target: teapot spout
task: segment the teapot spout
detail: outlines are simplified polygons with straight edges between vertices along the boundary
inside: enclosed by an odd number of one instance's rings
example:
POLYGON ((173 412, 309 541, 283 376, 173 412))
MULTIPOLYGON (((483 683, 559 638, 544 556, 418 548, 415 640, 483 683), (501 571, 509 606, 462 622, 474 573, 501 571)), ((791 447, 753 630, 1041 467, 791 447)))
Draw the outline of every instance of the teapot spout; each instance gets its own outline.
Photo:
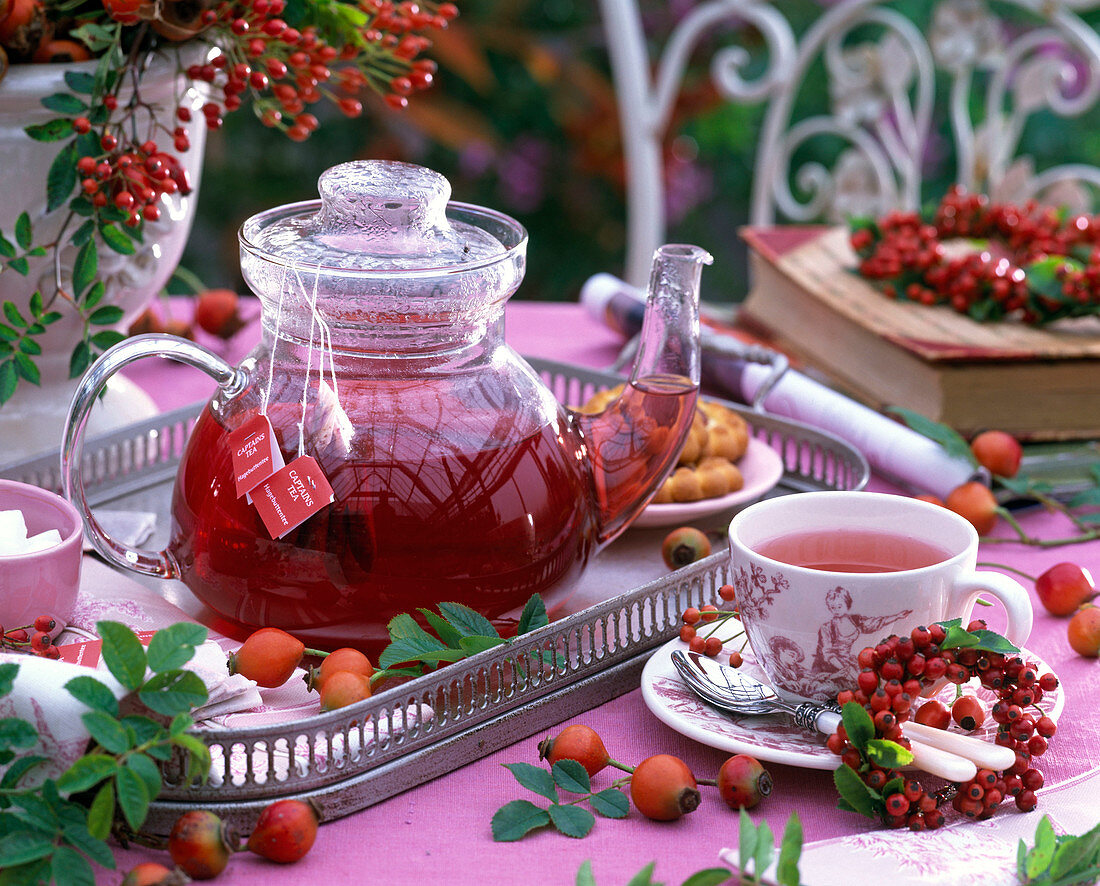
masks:
POLYGON ((695 245, 668 244, 655 251, 642 330, 630 379, 618 396, 596 415, 577 415, 577 423, 585 439, 596 498, 597 540, 602 546, 618 535, 643 510, 674 466, 694 419, 700 374, 699 318, 699 290, 702 266, 714 262, 710 254, 695 245))

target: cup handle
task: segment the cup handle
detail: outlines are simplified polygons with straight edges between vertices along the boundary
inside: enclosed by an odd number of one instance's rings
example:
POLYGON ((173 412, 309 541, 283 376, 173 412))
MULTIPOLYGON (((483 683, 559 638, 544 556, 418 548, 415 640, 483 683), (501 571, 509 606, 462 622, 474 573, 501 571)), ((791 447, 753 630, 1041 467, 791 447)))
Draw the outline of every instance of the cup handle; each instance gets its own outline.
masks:
POLYGON ((243 390, 247 375, 207 349, 179 337, 160 334, 145 334, 128 339, 110 348, 94 363, 81 380, 69 409, 61 456, 61 474, 64 479, 66 496, 81 514, 88 539, 110 563, 135 572, 167 579, 180 578, 181 572, 175 559, 167 549, 153 552, 129 548, 109 536, 95 519, 87 502, 83 478, 83 438, 90 410, 111 376, 126 365, 139 359, 152 356, 170 359, 202 369, 217 381, 223 393, 231 397, 243 390))
POLYGON ((1025 644, 1031 632, 1033 621, 1033 611, 1028 593, 1019 582, 1000 573, 984 571, 976 571, 963 576, 955 581, 949 598, 948 613, 961 613, 964 627, 971 617, 975 601, 984 592, 999 600, 1006 612, 1007 620, 1005 635, 1010 642, 1019 647, 1025 644))

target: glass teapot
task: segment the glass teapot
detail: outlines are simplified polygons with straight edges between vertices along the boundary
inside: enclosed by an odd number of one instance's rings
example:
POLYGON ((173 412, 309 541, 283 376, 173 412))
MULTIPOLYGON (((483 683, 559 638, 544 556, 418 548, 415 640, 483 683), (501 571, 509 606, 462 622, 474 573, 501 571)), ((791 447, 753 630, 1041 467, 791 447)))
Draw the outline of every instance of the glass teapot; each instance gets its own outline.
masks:
POLYGON ((107 560, 132 571, 182 581, 211 609, 240 627, 281 626, 310 644, 381 649, 391 617, 449 600, 471 606, 505 629, 533 592, 541 592, 550 610, 562 604, 577 573, 642 510, 673 465, 691 424, 699 378, 698 285, 707 253, 694 246, 666 245, 656 253, 643 332, 632 375, 621 396, 596 415, 562 407, 528 364, 504 342, 504 305, 523 279, 527 236, 517 221, 485 208, 451 202, 447 179, 427 169, 397 162, 359 161, 330 168, 319 179, 320 200, 279 207, 250 218, 239 231, 243 275, 262 302, 262 340, 237 368, 192 342, 166 335, 140 335, 109 349, 85 375, 71 407, 62 453, 67 492, 84 516, 88 536, 107 560), (83 430, 89 409, 110 375, 133 360, 155 354, 205 369, 220 385, 194 427, 180 464, 173 494, 171 536, 166 550, 130 550, 104 532, 87 506, 81 475, 83 430), (286 466, 267 487, 307 456, 319 469, 313 512, 297 525, 273 528, 261 517, 258 487, 242 495, 233 456, 259 417, 266 417, 278 448, 269 469, 286 466))

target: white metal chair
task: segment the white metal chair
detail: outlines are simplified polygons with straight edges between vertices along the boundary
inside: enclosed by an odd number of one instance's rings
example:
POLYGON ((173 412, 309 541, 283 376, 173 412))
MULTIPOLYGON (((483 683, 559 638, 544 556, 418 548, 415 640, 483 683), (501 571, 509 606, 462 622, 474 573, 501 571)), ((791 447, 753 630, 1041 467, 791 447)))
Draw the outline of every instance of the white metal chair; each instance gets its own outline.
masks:
POLYGON ((643 286, 653 250, 665 239, 665 194, 660 151, 686 62, 701 38, 722 21, 738 21, 759 31, 767 57, 761 75, 745 78, 749 50, 733 45, 714 54, 710 72, 717 89, 730 101, 766 103, 761 138, 754 159, 750 223, 841 221, 852 214, 879 214, 891 208, 916 209, 922 201, 923 163, 936 120, 936 87, 943 83, 957 182, 1001 200, 1021 201, 1033 197, 1081 211, 1090 207, 1100 184, 1100 169, 1085 162, 1057 162, 1044 166, 1018 153, 1025 128, 1040 110, 1071 118, 1094 108, 1100 96, 1100 38, 1077 14, 1100 6, 1100 0, 1003 0, 995 9, 985 0, 939 0, 932 5, 928 34, 885 2, 845 0, 826 8, 806 31, 796 37, 778 1, 708 0, 692 8, 667 39, 656 63, 649 62, 637 0, 600 0, 620 114, 627 171, 627 281, 643 286), (820 113, 794 120, 796 100, 807 78, 824 71, 831 105, 820 113), (807 149, 817 139, 834 139, 843 145, 827 163, 807 149))

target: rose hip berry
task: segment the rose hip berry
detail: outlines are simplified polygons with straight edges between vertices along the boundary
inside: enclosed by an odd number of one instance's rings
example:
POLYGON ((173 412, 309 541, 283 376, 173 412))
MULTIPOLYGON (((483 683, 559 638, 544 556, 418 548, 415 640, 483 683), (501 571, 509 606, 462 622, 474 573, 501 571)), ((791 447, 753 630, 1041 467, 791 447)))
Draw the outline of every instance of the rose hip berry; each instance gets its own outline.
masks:
POLYGON ((352 671, 337 671, 327 678, 320 692, 320 707, 322 711, 329 711, 344 707, 370 697, 372 690, 369 678, 352 671))
POLYGON ((271 688, 283 685, 300 663, 305 652, 305 644, 279 628, 268 627, 259 629, 249 636, 240 649, 229 655, 228 668, 231 674, 241 674, 264 687, 271 688))
POLYGON ((1014 477, 1018 472, 1022 456, 1022 448, 1019 442, 1009 434, 1003 431, 991 430, 979 434, 971 441, 971 450, 980 465, 986 468, 994 475, 1007 478, 1014 477))
POLYGON ((235 832, 231 829, 215 814, 206 810, 192 810, 181 815, 174 824, 168 839, 168 849, 174 863, 190 877, 197 880, 213 879, 225 869, 232 854, 237 848, 239 840, 235 832))
POLYGON ((1074 563, 1064 562, 1056 564, 1039 575, 1035 582, 1036 592, 1043 606, 1052 614, 1060 616, 1070 615, 1082 605, 1096 596, 1096 590, 1091 573, 1074 563))
POLYGON ((967 731, 972 731, 981 726, 985 718, 985 711, 980 701, 974 695, 963 695, 954 702, 951 709, 951 717, 961 728, 967 731))
POLYGON ((356 649, 345 647, 334 651, 324 658, 319 667, 311 668, 306 679, 307 685, 310 690, 320 690, 331 675, 340 671, 352 671, 370 679, 375 670, 366 655, 356 649))
POLYGON ((971 481, 961 485, 950 492, 945 502, 948 508, 968 520, 975 528, 980 535, 986 535, 994 528, 998 519, 997 503, 990 489, 980 482, 971 481))
POLYGON ((129 871, 121 882, 120 886, 182 886, 189 881, 184 873, 178 869, 170 869, 161 864, 154 862, 145 862, 137 865, 129 871))
POLYGON ((772 778, 759 761, 748 755, 740 754, 728 758, 720 768, 717 778, 717 786, 722 799, 731 809, 752 808, 771 792, 773 785, 772 778))
POLYGON ((265 808, 247 842, 247 849, 267 859, 284 864, 296 862, 306 855, 314 843, 317 834, 319 823, 317 811, 311 804, 296 799, 287 799, 274 802, 265 808))
POLYGON ((599 735, 591 728, 582 724, 573 724, 564 728, 558 736, 545 739, 538 744, 539 756, 551 766, 562 759, 570 759, 580 763, 591 777, 606 767, 610 761, 609 755, 599 735))
POLYGON ((239 299, 236 292, 226 289, 211 289, 201 293, 195 306, 194 323, 205 331, 222 338, 229 338, 239 330, 243 324, 239 316, 239 299))
POLYGON ((674 820, 697 809, 701 799, 695 778, 685 763, 673 755, 659 754, 645 759, 635 768, 630 781, 631 798, 637 810, 651 820, 666 821, 674 820))
POLYGON ((695 562, 709 556, 711 552, 711 545, 706 535, 701 531, 693 527, 681 527, 669 533, 662 542, 662 556, 669 569, 677 569, 695 562))
POLYGON ((1079 609, 1072 617, 1067 628, 1067 636, 1070 646, 1080 655, 1094 658, 1100 656, 1100 608, 1089 604, 1079 609))

